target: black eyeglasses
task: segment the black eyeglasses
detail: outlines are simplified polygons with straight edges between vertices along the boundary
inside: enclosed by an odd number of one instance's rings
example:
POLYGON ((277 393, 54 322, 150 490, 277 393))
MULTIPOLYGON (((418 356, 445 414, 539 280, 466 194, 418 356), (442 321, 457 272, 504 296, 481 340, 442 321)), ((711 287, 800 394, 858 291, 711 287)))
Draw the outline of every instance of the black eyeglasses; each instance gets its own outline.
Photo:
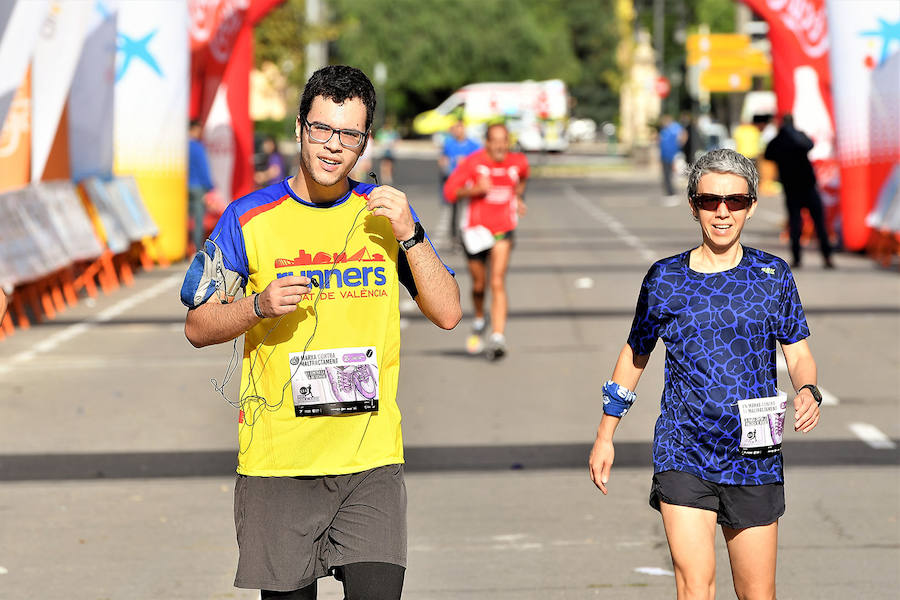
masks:
POLYGON ((699 209, 707 211, 716 211, 720 203, 724 202, 729 211, 737 211, 749 208, 755 198, 752 194, 740 194, 722 195, 703 193, 698 194, 694 194, 691 198, 693 205, 699 209))
POLYGON ((305 122, 310 139, 317 143, 327 143, 335 133, 337 133, 340 144, 348 148, 356 148, 360 147, 367 137, 367 133, 352 129, 337 129, 321 123, 310 123, 307 119, 305 122))

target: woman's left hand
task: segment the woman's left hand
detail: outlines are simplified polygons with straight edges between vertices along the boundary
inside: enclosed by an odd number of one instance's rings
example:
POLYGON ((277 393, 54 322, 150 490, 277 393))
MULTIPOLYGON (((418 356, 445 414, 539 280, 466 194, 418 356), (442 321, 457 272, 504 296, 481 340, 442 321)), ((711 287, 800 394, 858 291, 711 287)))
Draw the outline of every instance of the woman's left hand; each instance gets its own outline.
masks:
POLYGON ((807 433, 816 427, 818 423, 820 413, 818 404, 812 394, 808 389, 803 389, 794 397, 795 416, 794 414, 795 421, 794 430, 807 433))

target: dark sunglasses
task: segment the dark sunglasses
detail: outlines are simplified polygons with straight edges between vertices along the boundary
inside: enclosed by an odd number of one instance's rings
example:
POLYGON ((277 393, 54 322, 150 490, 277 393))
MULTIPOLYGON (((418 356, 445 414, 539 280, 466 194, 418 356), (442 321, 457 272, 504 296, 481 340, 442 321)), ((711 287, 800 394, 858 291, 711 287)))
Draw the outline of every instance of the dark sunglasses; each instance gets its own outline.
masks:
POLYGON ((704 193, 694 194, 691 199, 694 206, 701 210, 710 211, 716 211, 720 203, 724 202, 729 211, 737 211, 749 208, 752 203, 755 199, 753 195, 749 194, 742 194, 720 195, 704 193))

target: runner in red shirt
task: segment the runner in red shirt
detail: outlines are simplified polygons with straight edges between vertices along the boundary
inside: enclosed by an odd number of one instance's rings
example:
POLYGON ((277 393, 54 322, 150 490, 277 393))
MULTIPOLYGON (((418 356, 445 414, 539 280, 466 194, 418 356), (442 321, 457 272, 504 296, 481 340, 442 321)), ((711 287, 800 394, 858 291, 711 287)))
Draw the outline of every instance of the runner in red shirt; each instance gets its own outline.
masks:
POLYGON ((507 297, 505 280, 513 242, 513 233, 520 217, 526 212, 523 196, 529 171, 528 163, 524 154, 510 152, 509 134, 505 124, 492 124, 487 129, 485 147, 463 160, 444 184, 444 197, 451 203, 466 200, 460 211, 460 228, 472 281, 472 290, 475 318, 467 346, 470 353, 478 353, 484 350, 491 361, 502 357, 507 351, 504 333, 507 315, 507 297), (491 262, 491 318, 492 332, 485 347, 481 337, 485 329, 484 304, 488 257, 491 262))

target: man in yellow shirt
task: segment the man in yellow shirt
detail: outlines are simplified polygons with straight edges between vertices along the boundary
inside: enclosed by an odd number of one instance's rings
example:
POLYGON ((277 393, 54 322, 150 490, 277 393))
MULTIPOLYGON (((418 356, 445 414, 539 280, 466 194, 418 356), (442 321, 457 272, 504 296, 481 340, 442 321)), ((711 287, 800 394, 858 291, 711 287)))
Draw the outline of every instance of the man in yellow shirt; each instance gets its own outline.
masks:
POLYGON ((302 95, 295 127, 301 155, 299 173, 232 202, 187 272, 181 295, 188 308, 185 335, 197 347, 226 342, 245 334, 238 417, 240 450, 235 495, 235 521, 240 554, 235 586, 261 590, 261 598, 315 599, 317 579, 332 573, 343 581, 347 600, 392 600, 400 597, 406 562, 406 505, 400 415, 396 400, 399 371, 399 289, 402 282, 426 317, 443 329, 453 329, 461 318, 459 291, 452 271, 440 260, 404 193, 394 188, 357 182, 347 177, 366 148, 375 107, 375 90, 363 72, 348 66, 327 66, 312 75, 302 95), (244 297, 235 299, 237 287, 245 289, 244 297))

